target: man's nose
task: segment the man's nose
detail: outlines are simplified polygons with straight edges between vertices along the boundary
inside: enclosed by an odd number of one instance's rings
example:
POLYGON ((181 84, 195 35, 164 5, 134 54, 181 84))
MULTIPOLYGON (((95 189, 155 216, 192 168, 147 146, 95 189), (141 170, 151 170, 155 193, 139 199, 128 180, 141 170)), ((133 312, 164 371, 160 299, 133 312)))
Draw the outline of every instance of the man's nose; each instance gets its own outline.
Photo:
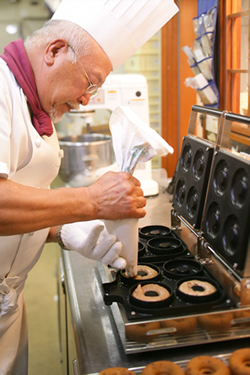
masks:
POLYGON ((77 99, 78 103, 84 106, 86 106, 88 104, 91 97, 91 94, 85 94, 87 93, 83 94, 77 99))

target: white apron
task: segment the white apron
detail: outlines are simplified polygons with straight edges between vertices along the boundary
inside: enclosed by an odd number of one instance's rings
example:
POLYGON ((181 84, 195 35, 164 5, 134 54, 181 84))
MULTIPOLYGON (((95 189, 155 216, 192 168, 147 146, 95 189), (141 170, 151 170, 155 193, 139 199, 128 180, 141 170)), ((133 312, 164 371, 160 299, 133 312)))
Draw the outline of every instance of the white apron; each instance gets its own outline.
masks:
MULTIPOLYGON (((8 178, 21 184, 38 188, 48 189, 50 184, 58 174, 61 158, 56 132, 50 137, 40 136, 31 123, 25 96, 4 62, 0 58, 0 112, 3 119, 0 125, 0 178, 8 178)), ((24 284, 28 274, 39 258, 50 228, 22 235, 6 236, 0 236, 0 375, 26 375, 28 370, 28 339, 27 322, 23 292, 24 284)))

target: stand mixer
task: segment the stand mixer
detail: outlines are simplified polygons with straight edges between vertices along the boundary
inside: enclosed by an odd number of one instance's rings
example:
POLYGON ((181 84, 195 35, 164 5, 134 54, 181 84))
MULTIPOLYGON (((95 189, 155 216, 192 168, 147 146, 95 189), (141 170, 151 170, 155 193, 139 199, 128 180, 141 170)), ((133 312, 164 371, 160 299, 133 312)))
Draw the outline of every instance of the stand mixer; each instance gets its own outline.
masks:
MULTIPOLYGON (((103 112, 107 112, 109 116, 114 109, 122 105, 127 106, 149 126, 149 115, 148 92, 147 81, 144 76, 137 74, 110 74, 107 78, 104 84, 98 91, 98 95, 90 100, 88 106, 81 106, 80 111, 71 111, 69 115, 81 119, 85 124, 87 132, 95 132, 94 128, 95 128, 93 117, 98 114, 98 111, 103 112)), ((142 188, 144 192, 144 196, 151 196, 159 194, 159 187, 157 182, 152 179, 152 172, 151 161, 144 163, 138 163, 134 173, 134 176, 140 180, 142 188)), ((116 163, 114 163, 102 170, 98 171, 97 175, 105 172, 108 170, 118 171, 118 167, 116 163)))

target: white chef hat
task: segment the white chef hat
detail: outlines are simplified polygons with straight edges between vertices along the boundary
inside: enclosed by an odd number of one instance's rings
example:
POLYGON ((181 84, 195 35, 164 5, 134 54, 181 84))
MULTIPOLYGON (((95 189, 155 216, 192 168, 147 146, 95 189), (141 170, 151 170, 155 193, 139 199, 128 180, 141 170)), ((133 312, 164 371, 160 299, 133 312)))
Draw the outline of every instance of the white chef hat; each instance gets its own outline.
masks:
POLYGON ((148 40, 165 24, 178 12, 178 8, 175 4, 173 0, 62 0, 62 1, 51 19, 56 20, 68 20, 80 26, 92 36, 102 48, 108 56, 112 64, 113 70, 117 68, 129 58, 139 48, 148 40))

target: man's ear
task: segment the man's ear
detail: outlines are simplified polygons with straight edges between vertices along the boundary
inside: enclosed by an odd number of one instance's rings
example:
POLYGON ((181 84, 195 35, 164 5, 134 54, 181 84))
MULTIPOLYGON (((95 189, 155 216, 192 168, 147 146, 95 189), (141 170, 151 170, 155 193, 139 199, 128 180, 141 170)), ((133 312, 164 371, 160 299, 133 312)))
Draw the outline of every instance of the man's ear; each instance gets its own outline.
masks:
POLYGON ((55 57, 56 58, 62 53, 67 53, 69 46, 68 47, 68 42, 64 39, 58 39, 48 44, 45 50, 45 61, 47 65, 53 65, 55 61, 55 57))

